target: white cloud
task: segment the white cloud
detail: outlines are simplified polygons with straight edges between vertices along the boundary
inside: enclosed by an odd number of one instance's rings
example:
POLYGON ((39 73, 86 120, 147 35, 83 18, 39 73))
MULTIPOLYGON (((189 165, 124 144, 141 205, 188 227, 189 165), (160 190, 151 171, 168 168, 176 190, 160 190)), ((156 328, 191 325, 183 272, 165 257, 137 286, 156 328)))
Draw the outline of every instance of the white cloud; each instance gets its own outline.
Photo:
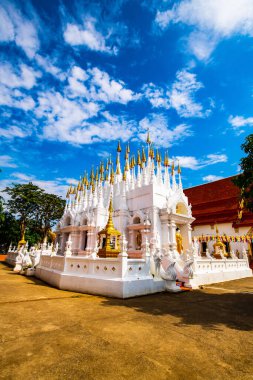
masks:
POLYGON ((91 76, 91 88, 90 90, 92 99, 100 100, 106 103, 112 102, 116 102, 126 104, 130 101, 138 99, 138 95, 136 95, 130 90, 125 87, 125 83, 122 81, 117 81, 113 79, 105 72, 95 67, 88 71, 91 76))
POLYGON ((197 158, 193 156, 176 156, 171 158, 175 161, 179 161, 182 168, 186 168, 194 170, 198 170, 199 168, 199 162, 197 158))
POLYGON ((170 107, 169 97, 166 88, 159 87, 152 83, 148 83, 150 84, 145 84, 142 88, 143 91, 145 96, 150 102, 153 108, 162 108, 169 109, 170 107))
POLYGON ((158 11, 156 15, 156 23, 161 29, 165 29, 172 23, 182 23, 195 28, 189 36, 188 46, 191 52, 198 58, 203 60, 208 59, 210 55, 220 40, 238 34, 253 37, 253 4, 252 0, 184 0, 177 4, 167 11, 158 11))
POLYGON ((107 72, 103 71, 96 67, 91 68, 85 71, 81 68, 74 65, 68 78, 70 94, 68 94, 72 97, 79 96, 91 101, 106 103, 110 103, 113 102, 117 103, 126 104, 131 101, 135 101, 139 99, 140 95, 135 93, 131 90, 127 88, 125 82, 111 78, 107 72))
POLYGON ((5 138, 8 139, 12 139, 16 137, 23 138, 27 136, 28 135, 27 131, 25 131, 20 128, 16 126, 10 126, 10 127, 6 129, 2 128, 0 128, 0 136, 5 138))
POLYGON ((191 135, 192 135, 191 127, 185 124, 181 124, 173 128, 169 127, 167 118, 163 115, 156 114, 152 114, 140 121, 139 126, 140 127, 139 131, 138 136, 140 140, 145 141, 146 139, 147 130, 149 129, 152 140, 154 144, 158 146, 169 147, 191 135))
POLYGON ((208 116, 210 110, 204 111, 202 104, 196 101, 195 97, 197 92, 202 88, 203 88, 203 84, 197 80, 196 74, 190 72, 186 70, 179 70, 176 74, 176 79, 171 86, 167 86, 164 88, 156 86, 152 83, 143 86, 144 95, 150 102, 153 108, 166 108, 164 109, 174 108, 180 116, 185 118, 192 117, 201 117, 208 116))
POLYGON ((170 103, 173 108, 175 108, 179 115, 183 117, 203 117, 203 108, 201 104, 195 101, 195 93, 204 86, 202 83, 197 81, 196 74, 191 73, 185 70, 177 72, 176 76, 176 80, 173 84, 169 95, 170 97, 170 103))
POLYGON ((32 97, 25 94, 18 90, 14 90, 5 86, 0 83, 0 105, 22 109, 24 111, 28 111, 34 109, 35 105, 35 103, 32 97))
POLYGON ((180 166, 186 168, 188 168, 194 170, 198 170, 208 166, 213 165, 218 163, 227 162, 228 158, 225 154, 210 154, 206 156, 198 159, 196 157, 192 156, 179 156, 173 157, 173 159, 180 162, 180 166))
POLYGON ((13 168, 18 166, 13 162, 13 161, 12 157, 11 157, 7 155, 1 155, 0 158, 0 168, 3 167, 9 167, 13 168))
POLYGON ((96 141, 108 141, 120 138, 126 139, 132 136, 132 127, 131 123, 126 121, 123 117, 118 116, 118 117, 112 115, 108 112, 101 113, 102 119, 99 121, 90 122, 89 119, 97 115, 100 107, 95 103, 91 102, 85 102, 78 99, 73 100, 67 98, 56 92, 47 92, 40 95, 38 99, 39 105, 35 112, 38 118, 42 118, 44 124, 43 137, 51 140, 66 141, 72 144, 85 144, 92 143, 96 141))
POLYGON ((231 125, 234 129, 238 129, 242 127, 251 126, 253 126, 253 117, 250 117, 246 118, 242 116, 235 116, 230 115, 228 120, 231 125))
POLYGON ((22 184, 31 182, 45 190, 46 192, 54 194, 61 196, 65 198, 67 190, 68 190, 68 185, 67 181, 64 180, 66 179, 46 180, 38 179, 33 175, 28 175, 24 173, 16 172, 15 172, 10 175, 15 179, 11 180, 4 180, 0 181, 0 187, 3 188, 12 184, 22 183, 22 184))
POLYGON ((64 32, 64 38, 67 43, 73 46, 80 46, 82 45, 87 47, 88 49, 110 54, 114 54, 118 51, 106 45, 106 37, 96 30, 96 20, 93 18, 86 18, 83 26, 75 24, 68 23, 64 32))
POLYGON ((64 182, 70 185, 77 185, 79 181, 77 179, 64 177, 62 178, 56 178, 57 181, 64 182))
POLYGON ((2 7, 0 7, 0 42, 6 42, 13 41, 15 36, 13 23, 8 15, 8 14, 4 8, 2 7))
POLYGON ((207 154, 207 159, 205 164, 205 162, 202 163, 206 166, 206 163, 207 163, 208 165, 213 164, 224 162, 227 162, 228 159, 226 155, 224 154, 209 154, 208 156, 207 154))
POLYGON ((17 46, 21 47, 26 54, 29 58, 33 58, 36 52, 39 48, 40 44, 38 37, 36 28, 32 21, 29 20, 22 15, 20 11, 15 8, 14 5, 9 2, 3 2, 0 7, 0 43, 11 42, 15 42, 17 46))
POLYGON ((212 175, 208 175, 202 178, 203 180, 203 181, 207 182, 211 182, 219 180, 224 178, 222 176, 212 175))
POLYGON ((41 73, 28 66, 24 64, 20 64, 18 68, 18 69, 15 70, 13 66, 8 63, 2 63, 0 66, 0 83, 1 83, 7 87, 14 88, 21 88, 21 87, 29 90, 35 86, 37 78, 41 77, 41 73))
POLYGON ((46 58, 41 56, 41 55, 36 54, 35 58, 38 65, 42 68, 48 73, 52 75, 58 79, 62 81, 66 79, 66 73, 63 73, 61 69, 53 64, 50 60, 50 58, 46 57, 46 58))

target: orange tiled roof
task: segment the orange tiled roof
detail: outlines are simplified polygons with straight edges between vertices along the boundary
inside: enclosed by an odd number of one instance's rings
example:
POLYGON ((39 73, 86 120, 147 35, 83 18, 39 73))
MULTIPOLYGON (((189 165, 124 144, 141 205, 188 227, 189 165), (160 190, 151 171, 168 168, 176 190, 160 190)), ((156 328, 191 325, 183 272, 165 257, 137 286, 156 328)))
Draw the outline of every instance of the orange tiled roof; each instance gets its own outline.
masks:
POLYGON ((253 213, 246 211, 243 212, 243 217, 238 225, 238 204, 240 196, 240 191, 238 187, 233 184, 232 180, 235 176, 208 183, 184 190, 185 194, 189 199, 189 201, 192 205, 192 210, 193 216, 197 219, 193 222, 193 226, 221 223, 231 223, 235 226, 253 226, 253 213))

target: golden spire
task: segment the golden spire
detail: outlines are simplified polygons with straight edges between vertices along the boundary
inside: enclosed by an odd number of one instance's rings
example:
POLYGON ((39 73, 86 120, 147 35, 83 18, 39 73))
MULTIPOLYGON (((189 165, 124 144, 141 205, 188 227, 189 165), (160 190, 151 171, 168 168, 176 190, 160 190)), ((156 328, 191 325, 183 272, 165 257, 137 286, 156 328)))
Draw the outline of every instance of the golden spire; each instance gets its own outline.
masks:
POLYGON ((114 182, 114 170, 112 165, 110 180, 110 184, 112 184, 113 186, 114 182))
POLYGON ((178 174, 181 174, 181 168, 178 160, 178 174))
POLYGON ((106 225, 105 228, 98 233, 100 244, 103 247, 99 249, 98 254, 99 257, 117 257, 121 250, 120 249, 120 240, 121 233, 117 230, 115 229, 113 221, 113 207, 112 196, 110 197, 109 210, 108 208, 109 213, 108 220, 106 225))
POLYGON ((100 164, 99 172, 100 176, 100 180, 103 181, 104 179, 104 164, 102 161, 100 164))
POLYGON ((156 161, 159 166, 161 162, 161 158, 158 150, 157 148, 156 155, 156 161))
POLYGON ((133 167, 133 157, 131 157, 129 166, 131 170, 133 167))
POLYGON ((149 152, 149 157, 152 159, 154 159, 154 151, 153 146, 151 146, 149 152))
POLYGON ((129 142, 128 142, 126 150, 129 155, 130 152, 130 147, 129 142))
POLYGON ((107 158, 107 161, 105 169, 107 172, 109 169, 109 160, 107 158))
POLYGON ((133 155, 132 159, 133 163, 132 162, 133 169, 136 165, 136 162, 135 155, 133 155))
POLYGON ((141 167, 142 161, 141 163, 141 158, 139 149, 138 148, 137 159, 137 165, 141 167))
POLYGON ((169 166, 169 161, 168 154, 169 153, 165 152, 164 161, 164 166, 167 167, 169 166))
POLYGON ((130 149, 127 148, 130 146, 126 146, 125 156, 125 160, 127 160, 129 156, 130 149))
POLYGON ((70 188, 69 186, 66 196, 67 200, 69 197, 70 192, 70 188))
POLYGON ((148 129, 148 131, 147 137, 146 141, 149 146, 151 144, 150 133, 148 129))
POLYGON ((121 149, 120 140, 118 141, 117 152, 120 153, 121 151, 121 149))
POLYGON ((171 168, 172 175, 174 175, 174 171, 175 167, 174 162, 173 160, 171 168))
POLYGON ((144 147, 142 147, 142 155, 141 160, 142 158, 142 163, 146 163, 146 157, 144 147))
POLYGON ((90 179, 93 180, 95 179, 94 172, 94 170, 93 165, 91 171, 90 175, 90 179))
POLYGON ((109 175, 108 177, 108 172, 106 172, 105 181, 108 181, 109 175))
POLYGON ((97 166, 96 172, 95 181, 98 182, 99 178, 99 170, 97 166))
POLYGON ((116 160, 116 174, 119 175, 120 175, 121 170, 120 169, 120 158, 118 153, 116 160))
POLYGON ((110 198, 109 208, 108 211, 109 211, 109 215, 107 223, 105 229, 106 231, 114 229, 113 219, 112 218, 113 214, 113 210, 112 195, 110 198))
POLYGON ((124 169, 122 180, 123 178, 123 181, 126 181, 126 171, 124 169))

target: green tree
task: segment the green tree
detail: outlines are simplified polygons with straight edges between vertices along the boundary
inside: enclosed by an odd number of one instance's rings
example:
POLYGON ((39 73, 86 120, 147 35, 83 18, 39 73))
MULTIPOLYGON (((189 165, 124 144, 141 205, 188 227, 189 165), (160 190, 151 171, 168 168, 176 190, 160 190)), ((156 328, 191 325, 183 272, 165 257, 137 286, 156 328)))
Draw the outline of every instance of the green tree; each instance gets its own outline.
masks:
POLYGON ((244 205, 248 210, 253 212, 253 134, 247 136, 245 142, 240 146, 247 155, 240 160, 240 165, 243 172, 234 179, 233 178, 233 183, 240 188, 241 192, 241 196, 244 201, 244 205))
POLYGON ((17 218, 20 226, 21 240, 24 240, 25 230, 28 224, 28 221, 34 219, 37 214, 38 206, 40 203, 40 199, 45 191, 35 185, 31 183, 25 184, 16 184, 11 187, 7 187, 4 191, 8 194, 9 198, 6 204, 7 209, 9 213, 17 218))
POLYGON ((43 193, 39 200, 38 204, 37 215, 37 222, 40 227, 41 231, 42 241, 44 241, 48 234, 55 224, 61 217, 63 213, 65 205, 65 200, 54 194, 43 193))
POLYGON ((7 209, 6 214, 7 218, 6 223, 0 224, 0 242, 8 243, 12 242, 16 245, 17 229, 18 224, 21 235, 21 240, 24 240, 24 234, 31 245, 41 242, 49 235, 53 235, 50 231, 56 223, 61 217, 63 213, 65 205, 65 201, 60 197, 56 195, 47 193, 42 189, 31 183, 27 184, 16 184, 11 187, 7 187, 4 191, 8 194, 9 198, 5 205, 7 209))
POLYGON ((20 228, 19 221, 11 214, 6 211, 4 213, 4 219, 0 225, 0 241, 1 251, 6 252, 11 242, 16 247, 20 238, 20 228))

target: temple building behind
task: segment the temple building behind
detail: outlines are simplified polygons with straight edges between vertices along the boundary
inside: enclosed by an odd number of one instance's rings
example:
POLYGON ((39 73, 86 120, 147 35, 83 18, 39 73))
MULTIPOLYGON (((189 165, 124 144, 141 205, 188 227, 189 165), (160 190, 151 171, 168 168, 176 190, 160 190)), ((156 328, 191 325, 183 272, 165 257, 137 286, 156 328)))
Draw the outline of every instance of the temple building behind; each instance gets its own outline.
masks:
POLYGON ((235 176, 231 176, 220 180, 186 189, 184 191, 192 206, 192 211, 195 218, 192 224, 192 236, 197 238, 200 243, 200 253, 205 254, 207 248, 211 252, 218 235, 225 246, 228 253, 232 250, 240 256, 244 247, 248 253, 249 261, 252 262, 253 242, 253 214, 244 208, 244 202, 240 195, 240 190, 232 181, 235 176))

